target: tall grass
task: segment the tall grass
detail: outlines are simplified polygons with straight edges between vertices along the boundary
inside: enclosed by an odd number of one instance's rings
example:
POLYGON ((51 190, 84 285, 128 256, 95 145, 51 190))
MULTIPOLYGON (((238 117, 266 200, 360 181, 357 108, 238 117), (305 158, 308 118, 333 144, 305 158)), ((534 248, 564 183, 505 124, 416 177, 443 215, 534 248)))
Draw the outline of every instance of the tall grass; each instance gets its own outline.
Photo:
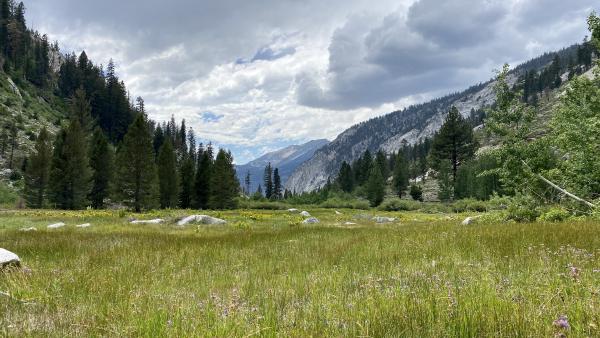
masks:
POLYGON ((600 224, 592 222, 549 224, 482 224, 461 227, 459 220, 443 221, 448 217, 408 213, 377 213, 401 218, 399 223, 378 226, 363 216, 364 211, 342 210, 342 216, 330 210, 308 210, 322 221, 319 226, 289 226, 287 222, 296 216, 284 211, 234 211, 213 213, 234 223, 243 220, 250 226, 242 229, 231 226, 175 228, 173 222, 186 212, 175 211, 165 215, 168 224, 136 227, 126 222, 131 215, 39 212, 3 214, 0 230, 0 246, 19 254, 30 271, 3 272, 0 276, 0 290, 12 296, 0 296, 0 336, 292 336, 489 337, 549 337, 561 332, 573 336, 596 336, 600 322, 599 300, 600 284, 600 224), (27 225, 42 225, 59 218, 69 225, 63 230, 22 233, 15 229, 27 225), (570 329, 561 331, 551 323, 561 315, 569 317, 570 329), (81 221, 92 221, 94 227, 78 231, 71 226, 81 221), (353 227, 342 226, 344 221, 359 223, 353 227))

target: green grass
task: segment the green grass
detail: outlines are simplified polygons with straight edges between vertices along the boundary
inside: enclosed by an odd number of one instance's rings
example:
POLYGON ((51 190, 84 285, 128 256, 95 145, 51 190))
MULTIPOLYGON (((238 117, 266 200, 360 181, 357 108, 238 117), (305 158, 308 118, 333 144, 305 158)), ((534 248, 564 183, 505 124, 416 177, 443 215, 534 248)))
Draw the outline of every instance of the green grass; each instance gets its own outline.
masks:
POLYGON ((178 229, 173 223, 187 211, 171 211, 136 216, 117 212, 67 212, 37 211, 5 212, 0 215, 0 246, 19 254, 28 270, 0 273, 0 292, 9 293, 10 297, 0 295, 0 336, 241 336, 483 337, 550 337, 561 331, 551 323, 561 315, 568 316, 571 327, 565 334, 575 337, 599 336, 600 317, 600 224, 590 221, 555 224, 480 224, 460 226, 464 215, 441 215, 371 211, 341 210, 344 215, 336 215, 332 209, 308 210, 322 222, 316 226, 298 225, 302 218, 284 211, 238 211, 209 213, 229 220, 229 225, 216 227, 194 226, 178 229), (129 225, 129 217, 165 217, 168 222, 162 225, 129 225), (383 225, 374 224, 366 215, 399 216, 399 222, 383 225), (64 221, 68 227, 52 231, 42 228, 55 221, 64 221), (75 230, 74 225, 91 221, 93 228, 75 230), (38 226, 38 232, 19 232, 20 227, 38 226), (348 221, 355 222, 353 226, 343 224, 348 221))

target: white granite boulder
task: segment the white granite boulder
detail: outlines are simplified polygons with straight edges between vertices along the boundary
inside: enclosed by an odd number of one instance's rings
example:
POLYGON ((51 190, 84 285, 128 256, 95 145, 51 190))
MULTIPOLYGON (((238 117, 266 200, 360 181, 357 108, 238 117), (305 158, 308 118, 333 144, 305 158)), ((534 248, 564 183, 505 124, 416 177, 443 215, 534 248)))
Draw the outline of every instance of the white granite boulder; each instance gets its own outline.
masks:
POLYGON ((335 213, 337 215, 342 215, 342 213, 336 210, 335 213))
POLYGON ((53 224, 47 226, 48 229, 56 229, 64 227, 66 224, 62 222, 57 223, 53 224))
POLYGON ((375 221, 375 222, 380 224, 385 223, 390 223, 396 221, 396 218, 384 217, 377 216, 372 219, 375 221))
POLYGON ((227 223, 226 221, 221 219, 205 215, 192 215, 182 219, 178 222, 178 226, 184 226, 190 223, 196 223, 208 225, 222 225, 227 223))
POLYGON ((37 228, 33 227, 26 227, 28 228, 24 228, 20 229, 20 231, 25 232, 37 231, 37 228))
POLYGON ((7 250, 0 248, 0 267, 4 267, 10 265, 20 266, 20 258, 15 254, 7 250))
POLYGON ((164 222, 164 220, 162 219, 154 219, 150 220, 134 220, 129 223, 133 224, 160 224, 164 222))
POLYGON ((287 212, 293 212, 294 213, 300 211, 298 209, 292 208, 287 210, 289 211, 287 212))
POLYGON ((301 216, 306 217, 311 217, 311 214, 310 213, 306 211, 302 211, 300 214, 301 216))
POLYGON ((91 224, 89 223, 84 223, 86 224, 82 224, 76 225, 76 228, 86 228, 91 227, 91 224))
POLYGON ((468 217, 460 224, 465 225, 469 225, 474 223, 475 221, 476 220, 482 216, 474 216, 472 217, 468 217))
POLYGON ((312 217, 310 218, 309 218, 303 221, 304 224, 316 224, 320 222, 317 218, 312 217))

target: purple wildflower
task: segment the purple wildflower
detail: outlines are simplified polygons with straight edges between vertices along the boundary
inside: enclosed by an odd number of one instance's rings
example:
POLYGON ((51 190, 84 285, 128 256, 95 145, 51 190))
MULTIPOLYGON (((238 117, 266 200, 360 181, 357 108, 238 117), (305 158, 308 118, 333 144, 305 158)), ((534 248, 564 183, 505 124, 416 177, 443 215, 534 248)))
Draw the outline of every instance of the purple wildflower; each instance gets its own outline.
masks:
POLYGON ((567 316, 563 315, 560 315, 558 319, 553 322, 553 325, 561 329, 570 329, 570 324, 569 324, 567 316))

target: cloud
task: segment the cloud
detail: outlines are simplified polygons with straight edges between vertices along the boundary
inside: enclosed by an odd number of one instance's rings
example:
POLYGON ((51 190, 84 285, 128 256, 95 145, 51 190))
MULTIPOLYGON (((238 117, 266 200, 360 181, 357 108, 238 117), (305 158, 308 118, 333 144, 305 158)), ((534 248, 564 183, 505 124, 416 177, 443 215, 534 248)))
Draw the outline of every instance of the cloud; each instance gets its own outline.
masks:
POLYGON ((313 0, 275 0, 253 1, 231 0, 132 0, 128 1, 26 0, 29 24, 60 41, 64 50, 86 51, 94 62, 106 64, 111 57, 116 61, 118 74, 127 84, 132 96, 143 95, 152 118, 165 121, 172 115, 185 120, 197 131, 198 137, 232 149, 238 163, 247 161, 267 150, 320 138, 332 139, 355 123, 486 80, 492 75, 492 70, 505 62, 520 62, 549 50, 560 48, 582 39, 586 33, 585 16, 594 3, 587 0, 486 0, 480 1, 456 0, 441 1, 429 0, 349 0, 344 2, 313 0))

